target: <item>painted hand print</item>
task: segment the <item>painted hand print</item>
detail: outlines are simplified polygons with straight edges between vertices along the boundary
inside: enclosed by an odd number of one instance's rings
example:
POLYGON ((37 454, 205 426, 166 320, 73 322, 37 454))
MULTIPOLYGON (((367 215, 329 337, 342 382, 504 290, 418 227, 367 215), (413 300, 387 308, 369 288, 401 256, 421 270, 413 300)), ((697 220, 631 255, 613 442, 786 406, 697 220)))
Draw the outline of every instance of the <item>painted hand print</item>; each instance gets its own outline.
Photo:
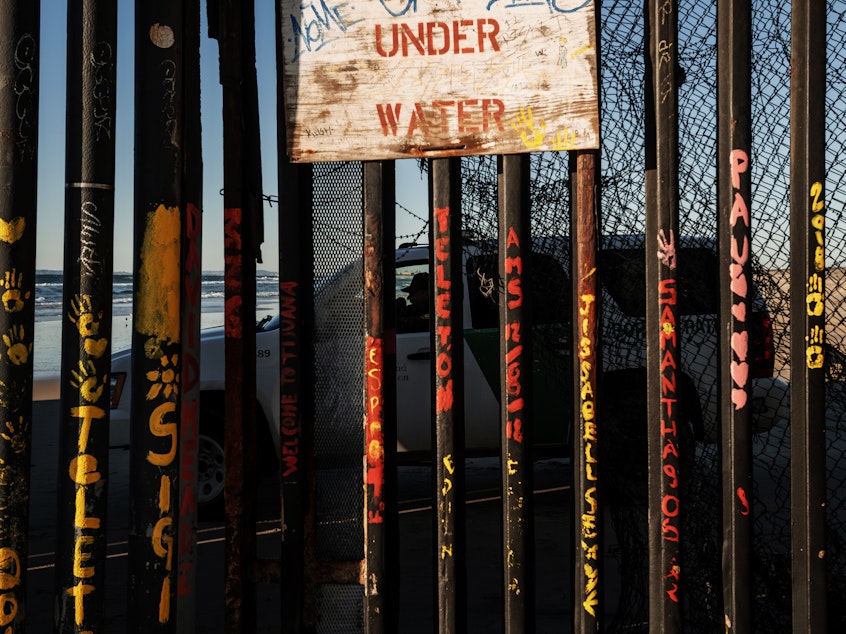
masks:
POLYGON ((7 313, 13 313, 20 312, 25 307, 25 301, 31 297, 31 291, 23 291, 23 275, 14 269, 11 271, 7 271, 0 282, 0 286, 6 290, 0 296, 0 302, 7 313))
POLYGON ((676 250, 674 237, 672 229, 669 232, 669 241, 666 236, 664 230, 660 230, 658 235, 659 249, 657 255, 662 264, 673 270, 676 268, 676 250))

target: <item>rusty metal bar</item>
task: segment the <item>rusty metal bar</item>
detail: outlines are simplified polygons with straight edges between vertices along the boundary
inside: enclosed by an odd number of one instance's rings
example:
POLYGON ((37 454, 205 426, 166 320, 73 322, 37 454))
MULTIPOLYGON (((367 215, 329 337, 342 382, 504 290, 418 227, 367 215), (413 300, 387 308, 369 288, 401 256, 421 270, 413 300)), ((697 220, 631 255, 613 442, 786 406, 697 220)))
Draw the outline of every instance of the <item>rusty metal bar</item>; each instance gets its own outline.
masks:
POLYGON ((32 348, 34 336, 37 169, 37 147, 40 3, 35 0, 0 0, 0 229, 0 283, 3 287, 0 328, 6 348, 0 367, 0 412, 6 425, 0 441, 0 462, 3 466, 4 485, 0 491, 0 548, 3 553, 3 594, 2 621, 9 631, 24 631, 27 608, 27 567, 33 377, 32 348))
POLYGON ((675 632, 682 628, 681 495, 681 421, 679 414, 676 370, 680 365, 677 294, 678 198, 677 4, 675 0, 648 0, 645 17, 646 69, 646 246, 648 431, 647 435, 648 473, 649 615, 651 632, 675 632))
POLYGON ((385 380, 383 324, 384 289, 382 279, 383 247, 381 216, 382 207, 381 192, 381 164, 374 162, 364 162, 364 230, 363 234, 365 321, 364 398, 365 402, 364 431, 364 503, 365 529, 364 533, 366 570, 365 579, 365 615, 366 631, 371 634, 391 631, 385 622, 386 599, 382 593, 391 582, 384 576, 388 554, 384 544, 386 501, 384 488, 385 482, 384 404, 383 391, 385 380))
POLYGON ((198 462, 200 406, 200 332, 202 269, 202 152, 200 114, 200 0, 183 0, 185 14, 182 57, 184 73, 183 91, 184 125, 183 140, 184 144, 181 255, 184 266, 182 273, 182 352, 180 450, 177 588, 176 593, 177 600, 176 609, 177 631, 194 631, 198 597, 196 588, 197 546, 196 542, 198 462))
POLYGON ((528 155, 498 156, 499 230, 499 267, 503 288, 499 306, 500 329, 501 457, 503 509, 504 615, 506 633, 533 632, 535 621, 535 587, 532 436, 531 404, 532 394, 532 334, 531 305, 528 295, 531 275, 530 192, 530 164, 528 155))
POLYGON ((575 354, 573 359, 574 393, 580 396, 574 400, 573 417, 578 423, 573 439, 574 499, 579 501, 574 514, 575 551, 574 564, 575 586, 574 632, 599 632, 602 620, 604 583, 603 572, 603 524, 600 503, 602 499, 600 451, 601 418, 598 414, 599 342, 599 294, 597 250, 600 244, 600 226, 597 193, 598 152, 584 151, 571 153, 571 165, 575 163, 572 200, 572 247, 573 295, 572 332, 575 354))
POLYGON ((134 234, 135 252, 132 354, 132 393, 130 475, 130 504, 128 616, 130 632, 176 632, 175 603, 178 526, 180 391, 183 370, 181 332, 182 247, 183 197, 183 71, 181 53, 183 42, 183 4, 160 1, 135 4, 135 230, 134 234))
POLYGON ((226 541, 226 626, 228 631, 253 632, 256 624, 255 586, 251 573, 255 555, 256 412, 255 325, 255 283, 256 260, 260 260, 262 198, 254 30, 254 3, 250 0, 238 3, 218 2, 209 4, 209 19, 217 22, 220 57, 220 78, 223 90, 224 162, 224 212, 226 401, 225 412, 227 422, 225 433, 226 470, 225 475, 226 541))
POLYGON ((393 191, 385 192, 384 181, 393 177, 393 163, 364 162, 364 229, 363 233, 365 320, 365 340, 364 379, 365 393, 364 468, 365 496, 364 500, 365 528, 365 601, 366 631, 370 633, 396 631, 398 614, 396 606, 398 577, 391 577, 391 563, 399 554, 389 532, 397 527, 395 415, 390 418, 386 413, 396 410, 395 353, 395 331, 385 327, 388 315, 392 314, 393 302, 388 303, 387 296, 393 298, 394 274, 393 221, 383 222, 389 216, 393 219, 393 191))
MULTIPOLYGON (((312 164, 293 164, 286 155, 287 133, 285 124, 277 127, 278 170, 281 198, 287 203, 279 209, 279 293, 280 311, 279 348, 280 370, 280 468, 283 529, 280 594, 282 634, 298 634, 305 629, 306 602, 314 600, 307 592, 314 580, 306 580, 306 559, 314 559, 313 530, 308 540, 306 518, 313 515, 314 450, 313 407, 314 366, 313 359, 313 311, 312 164)), ((285 93, 283 81, 282 0, 276 1, 277 74, 277 121, 284 122, 285 93)))
POLYGON ((826 495, 825 402, 824 386, 825 306, 825 196, 826 4, 824 0, 792 3, 791 50, 791 197, 790 246, 791 310, 791 477, 792 615, 794 632, 827 632, 825 534, 826 495))
POLYGON ((105 606, 107 484, 109 469, 109 381, 111 348, 115 153, 115 112, 117 15, 116 3, 76 0, 68 5, 67 120, 65 214, 66 240, 64 256, 61 386, 61 410, 63 421, 59 433, 57 551, 64 554, 56 563, 56 618, 59 632, 102 631, 105 606))
POLYGON ((461 228, 461 164, 459 158, 431 160, 431 187, 430 238, 432 249, 429 269, 431 356, 433 421, 433 446, 435 453, 435 563, 438 609, 437 627, 440 632, 465 632, 467 626, 466 589, 464 418, 464 348, 462 307, 463 287, 461 228))
POLYGON ((749 292, 752 286, 750 209, 751 203, 751 5, 749 0, 719 0, 717 21, 718 133, 717 169, 720 281, 720 345, 722 513, 723 539, 723 601, 726 632, 753 632, 753 612, 752 539, 753 535, 752 476, 751 360, 747 316, 751 317, 753 309, 749 292))

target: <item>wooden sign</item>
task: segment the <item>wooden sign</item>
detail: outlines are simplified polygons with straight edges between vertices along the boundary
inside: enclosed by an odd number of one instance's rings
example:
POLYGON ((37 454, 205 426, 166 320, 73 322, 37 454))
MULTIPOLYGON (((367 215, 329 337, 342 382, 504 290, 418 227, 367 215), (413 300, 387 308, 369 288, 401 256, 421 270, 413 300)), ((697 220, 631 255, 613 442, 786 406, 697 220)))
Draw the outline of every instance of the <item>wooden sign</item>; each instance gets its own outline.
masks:
POLYGON ((366 160, 598 148, 599 135, 594 0, 283 0, 284 71, 288 154, 295 161, 366 160))

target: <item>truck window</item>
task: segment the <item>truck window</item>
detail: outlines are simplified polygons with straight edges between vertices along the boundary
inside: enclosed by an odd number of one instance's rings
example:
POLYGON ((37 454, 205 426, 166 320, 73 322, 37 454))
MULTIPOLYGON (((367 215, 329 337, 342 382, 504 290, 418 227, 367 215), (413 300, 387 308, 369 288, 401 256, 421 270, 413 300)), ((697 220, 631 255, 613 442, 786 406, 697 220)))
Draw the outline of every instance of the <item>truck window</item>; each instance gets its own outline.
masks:
MULTIPOLYGON (((610 249, 601 251, 599 260, 602 283, 624 314, 635 317, 644 317, 646 313, 644 249, 638 248, 610 249)), ((708 248, 682 248, 679 253, 678 307, 681 315, 694 315, 717 314, 718 308, 716 254, 708 248)))
MULTIPOLYGON (((571 292, 570 280, 557 260, 551 256, 533 252, 529 293, 533 314, 533 324, 564 324, 569 323, 571 292)), ((497 253, 468 257, 466 268, 467 282, 467 295, 469 299, 473 329, 498 328, 498 311, 499 297, 502 292, 501 281, 497 265, 497 253)))
POLYGON ((429 282, 428 263, 422 262, 398 267, 396 271, 396 281, 395 298, 397 333, 429 332, 429 282))

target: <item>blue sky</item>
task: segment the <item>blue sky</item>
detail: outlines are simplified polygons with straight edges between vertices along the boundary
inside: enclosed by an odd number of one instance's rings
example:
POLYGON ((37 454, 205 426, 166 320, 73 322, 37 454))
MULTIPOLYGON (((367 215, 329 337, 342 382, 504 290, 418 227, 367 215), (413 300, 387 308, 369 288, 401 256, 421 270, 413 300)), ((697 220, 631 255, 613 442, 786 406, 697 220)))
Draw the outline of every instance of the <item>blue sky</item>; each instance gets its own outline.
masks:
MULTIPOLYGON (((66 0, 42 0, 39 136, 39 161, 37 263, 38 269, 59 269, 63 268, 64 230, 66 39, 66 0)), ((117 114, 116 121, 115 271, 132 271, 133 173, 134 32, 134 3, 129 0, 118 0, 117 114)), ((204 167, 204 202, 203 269, 223 270, 222 212, 222 112, 221 89, 218 77, 218 45, 207 36, 205 0, 202 0, 201 51, 202 113, 204 167)), ((265 193, 277 196, 276 121, 276 84, 274 18, 274 1, 260 0, 256 2, 256 37, 264 184, 265 193)), ((414 161, 399 161, 397 178, 398 202, 420 216, 426 217, 427 190, 414 161)), ((278 207, 265 205, 265 242, 262 252, 264 262, 259 268, 276 271, 278 267, 277 224, 278 207)), ((421 223, 401 213, 397 220, 400 235, 419 230, 421 223)))

